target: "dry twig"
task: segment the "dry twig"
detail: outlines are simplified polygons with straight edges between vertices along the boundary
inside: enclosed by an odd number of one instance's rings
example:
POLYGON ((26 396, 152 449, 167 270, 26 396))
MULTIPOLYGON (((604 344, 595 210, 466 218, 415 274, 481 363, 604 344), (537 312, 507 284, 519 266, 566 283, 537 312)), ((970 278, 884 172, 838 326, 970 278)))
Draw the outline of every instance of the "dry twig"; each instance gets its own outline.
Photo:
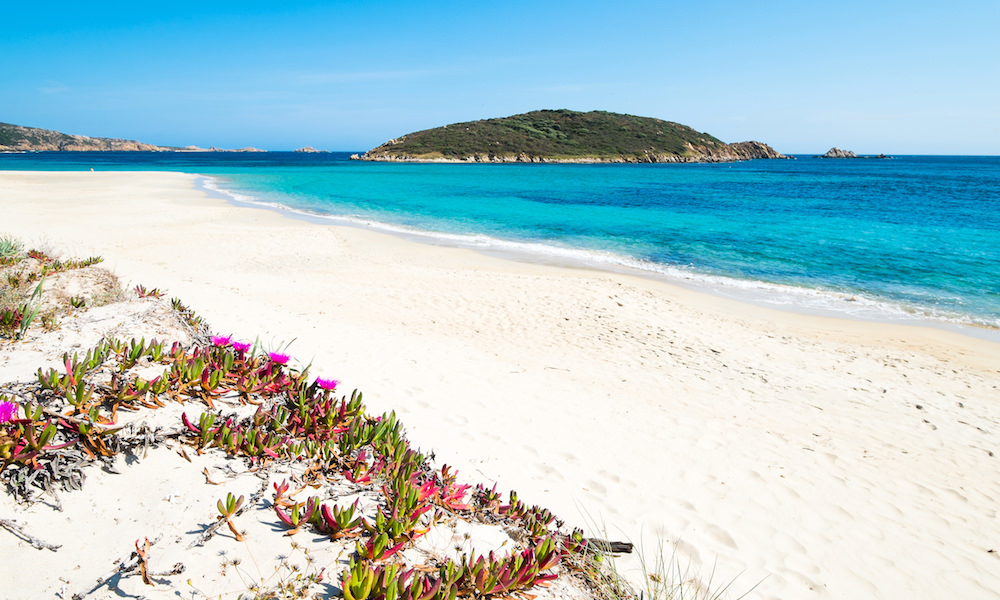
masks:
POLYGON ((0 526, 6 529, 15 535, 28 543, 33 547, 40 550, 47 549, 55 552, 62 545, 50 544, 39 539, 27 533, 22 526, 14 521, 5 519, 0 519, 0 526))
MULTIPOLYGON (((195 540, 188 545, 186 549, 190 550, 195 547, 202 545, 214 536, 220 527, 228 523, 228 519, 220 515, 219 520, 208 528, 195 540)), ((268 483, 265 479, 260 488, 233 516, 237 516, 243 513, 250 507, 255 505, 266 492, 268 488, 268 483)))

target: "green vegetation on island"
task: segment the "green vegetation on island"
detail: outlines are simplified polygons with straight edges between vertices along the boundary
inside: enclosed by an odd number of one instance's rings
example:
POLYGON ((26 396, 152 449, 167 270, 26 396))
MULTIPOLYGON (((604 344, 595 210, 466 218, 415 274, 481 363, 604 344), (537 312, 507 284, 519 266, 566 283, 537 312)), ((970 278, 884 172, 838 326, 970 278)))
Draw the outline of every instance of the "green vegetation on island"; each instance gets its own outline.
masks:
POLYGON ((699 132, 685 125, 653 118, 633 116, 602 111, 582 112, 567 110, 539 110, 509 117, 454 124, 408 134, 389 141, 355 158, 363 160, 392 161, 545 162, 717 162, 764 158, 785 158, 765 144, 757 142, 726 143, 709 134, 699 132))

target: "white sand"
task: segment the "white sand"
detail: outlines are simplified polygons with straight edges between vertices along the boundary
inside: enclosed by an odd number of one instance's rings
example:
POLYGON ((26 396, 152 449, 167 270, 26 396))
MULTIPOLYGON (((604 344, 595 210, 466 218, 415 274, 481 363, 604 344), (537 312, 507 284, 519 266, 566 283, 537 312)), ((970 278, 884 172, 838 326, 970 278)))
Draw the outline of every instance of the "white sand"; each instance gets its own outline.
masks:
MULTIPOLYGON (((363 392, 371 411, 395 409, 408 427, 410 440, 473 481, 497 481, 501 490, 517 489, 523 500, 549 507, 569 523, 603 522, 610 537, 675 547, 680 563, 704 579, 715 568, 714 585, 730 582, 734 597, 756 585, 752 598, 1000 598, 1000 391, 1000 345, 935 329, 800 316, 702 295, 653 281, 623 275, 514 263, 466 251, 417 244, 363 230, 316 225, 263 210, 236 207, 195 190, 195 176, 158 173, 2 173, 0 177, 0 232, 76 256, 103 255, 106 266, 131 283, 168 289, 220 331, 277 345, 293 340, 293 356, 363 392)), ((11 546, 11 537, 0 531, 0 556, 11 546)), ((638 580, 637 562, 623 560, 627 572, 638 580)))

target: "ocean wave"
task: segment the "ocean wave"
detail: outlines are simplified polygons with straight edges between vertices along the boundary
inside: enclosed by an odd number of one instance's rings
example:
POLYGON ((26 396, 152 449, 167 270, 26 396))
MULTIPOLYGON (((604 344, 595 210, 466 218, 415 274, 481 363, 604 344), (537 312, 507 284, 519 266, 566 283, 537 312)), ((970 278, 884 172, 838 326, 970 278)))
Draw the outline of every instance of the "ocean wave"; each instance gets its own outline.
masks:
POLYGON ((198 182, 204 190, 238 204, 274 210, 318 223, 355 227, 398 236, 422 243, 475 250, 483 253, 523 262, 593 269, 654 278, 682 287, 754 304, 798 313, 842 317, 870 321, 942 326, 954 329, 976 328, 971 332, 1000 339, 1000 321, 985 319, 927 305, 909 303, 877 296, 861 291, 846 291, 767 282, 701 272, 693 266, 664 264, 612 252, 564 246, 553 243, 510 240, 487 235, 438 232, 368 219, 359 216, 334 214, 300 208, 276 201, 266 200, 227 188, 219 178, 204 176, 198 182))

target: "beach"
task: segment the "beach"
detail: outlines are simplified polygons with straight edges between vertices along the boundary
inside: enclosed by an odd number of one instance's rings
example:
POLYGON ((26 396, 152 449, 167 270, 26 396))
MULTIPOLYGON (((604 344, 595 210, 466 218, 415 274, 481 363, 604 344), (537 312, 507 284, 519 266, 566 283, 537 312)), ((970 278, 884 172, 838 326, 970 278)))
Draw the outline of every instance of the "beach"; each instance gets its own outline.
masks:
MULTIPOLYGON (((474 482, 487 481, 551 510, 567 523, 636 543, 647 558, 672 555, 688 575, 752 598, 1000 598, 1000 526, 994 498, 1000 497, 1000 344, 941 329, 800 315, 729 300, 630 275, 515 262, 466 250, 422 244, 362 229, 322 225, 266 209, 236 206, 198 189, 198 176, 177 173, 1 172, 0 179, 0 235, 15 235, 27 245, 75 256, 101 256, 126 285, 162 288, 195 310, 218 333, 287 349, 295 360, 363 392, 372 412, 396 410, 412 443, 474 482)), ((622 573, 635 582, 642 580, 638 557, 619 557, 622 573)), ((0 546, 4 561, 12 560, 18 548, 8 535, 0 546)), ((34 370, 16 376, 28 381, 34 370)))

